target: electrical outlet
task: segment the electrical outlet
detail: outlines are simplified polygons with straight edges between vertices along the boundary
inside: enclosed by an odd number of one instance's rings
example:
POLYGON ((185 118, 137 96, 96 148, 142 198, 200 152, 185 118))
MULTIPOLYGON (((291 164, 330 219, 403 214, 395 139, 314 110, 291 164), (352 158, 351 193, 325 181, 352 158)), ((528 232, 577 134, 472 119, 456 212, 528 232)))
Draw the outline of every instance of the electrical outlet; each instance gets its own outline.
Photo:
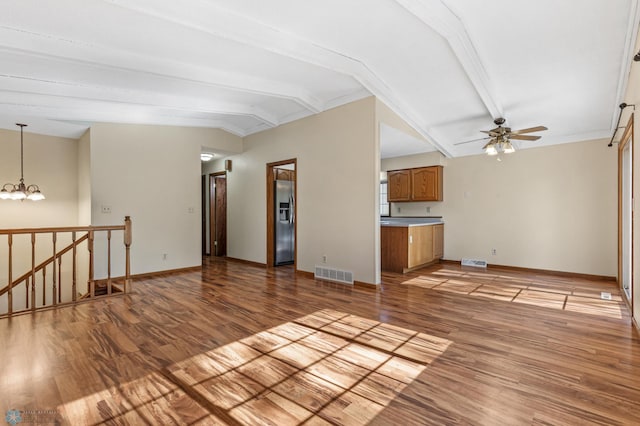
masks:
POLYGON ((397 212, 400 213, 401 211, 401 207, 397 207, 397 212))
POLYGON ((188 207, 188 213, 192 214, 192 213, 196 212, 195 211, 194 207, 188 207))
POLYGON ((324 255, 322 257, 322 261, 325 265, 327 262, 327 257, 328 256, 324 255))
POLYGON ((101 212, 104 214, 110 214, 111 212, 111 208, 110 206, 102 205, 101 208, 101 212))
POLYGON ((426 208, 426 212, 429 213, 431 212, 431 210, 430 206, 427 206, 426 208))
POLYGON ((496 254, 497 256, 497 251, 494 247, 492 250, 491 248, 491 254, 495 256, 496 254))
POLYGON ((168 254, 167 253, 163 253, 162 258, 162 259, 166 261, 168 257, 168 254))

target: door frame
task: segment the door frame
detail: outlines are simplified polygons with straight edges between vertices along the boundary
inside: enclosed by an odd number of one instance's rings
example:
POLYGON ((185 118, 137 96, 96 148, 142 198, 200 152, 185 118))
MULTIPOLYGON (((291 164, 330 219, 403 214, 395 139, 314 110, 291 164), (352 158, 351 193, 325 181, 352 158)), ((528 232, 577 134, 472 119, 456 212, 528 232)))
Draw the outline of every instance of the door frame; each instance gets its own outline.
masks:
POLYGON ((275 251, 274 246, 275 234, 274 229, 275 225, 274 204, 274 191, 275 173, 274 169, 278 166, 293 164, 295 173, 293 178, 294 184, 294 208, 293 212, 294 216, 294 270, 297 271, 297 245, 298 245, 297 230, 298 216, 297 211, 298 201, 297 188, 298 190, 297 177, 298 173, 297 158, 290 159, 266 164, 266 217, 267 227, 266 232, 267 236, 266 241, 266 262, 267 268, 271 268, 275 267, 275 251))
POLYGON ((635 153, 634 140, 634 114, 631 114, 628 122, 618 147, 618 283, 621 293, 623 293, 623 298, 629 306, 632 317, 633 317, 633 304, 634 294, 636 290, 634 284, 634 275, 635 271, 634 264, 634 227, 634 186, 635 164, 634 157, 635 153), (630 264, 631 269, 630 278, 631 297, 629 299, 624 291, 622 278, 623 260, 623 196, 622 192, 623 186, 622 166, 623 160, 623 151, 629 142, 631 145, 631 172, 630 181, 632 197, 630 201, 631 207, 631 221, 630 264))
POLYGON ((202 245, 202 256, 207 256, 207 230, 206 228, 208 219, 206 213, 206 207, 207 197, 206 195, 208 190, 207 185, 206 174, 203 174, 201 178, 201 225, 202 229, 201 233, 202 245))
MULTIPOLYGON (((227 171, 209 173, 209 248, 210 256, 215 257, 215 247, 214 243, 215 239, 216 223, 215 219, 216 215, 216 207, 215 178, 220 176, 224 176, 227 178, 227 171)), ((225 196, 226 199, 226 193, 225 196)))

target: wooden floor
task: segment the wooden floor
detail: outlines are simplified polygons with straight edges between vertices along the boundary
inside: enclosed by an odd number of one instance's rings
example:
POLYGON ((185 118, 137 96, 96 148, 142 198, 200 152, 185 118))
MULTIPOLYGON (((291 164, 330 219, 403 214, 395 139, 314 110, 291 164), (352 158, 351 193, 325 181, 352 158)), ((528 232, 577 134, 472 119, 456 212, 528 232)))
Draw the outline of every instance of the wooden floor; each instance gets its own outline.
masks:
POLYGON ((319 425, 324 424, 387 424, 562 425, 586 424, 619 425, 640 424, 640 341, 614 283, 498 270, 461 269, 458 265, 438 265, 404 275, 383 274, 383 286, 375 290, 322 282, 294 275, 290 267, 269 271, 240 263, 206 259, 202 273, 183 273, 135 282, 132 294, 0 321, 0 410, 25 424, 227 424, 319 425), (613 294, 610 302, 599 299, 602 291, 613 294))

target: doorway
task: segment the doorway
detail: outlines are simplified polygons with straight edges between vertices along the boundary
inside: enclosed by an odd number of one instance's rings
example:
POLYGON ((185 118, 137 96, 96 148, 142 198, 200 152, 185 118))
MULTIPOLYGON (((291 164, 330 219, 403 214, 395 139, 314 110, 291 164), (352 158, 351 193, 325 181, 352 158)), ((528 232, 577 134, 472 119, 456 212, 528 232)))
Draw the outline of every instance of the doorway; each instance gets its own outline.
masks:
POLYGON ((209 212, 210 234, 209 238, 210 244, 210 253, 214 256, 226 256, 227 252, 227 176, 225 172, 214 173, 209 175, 209 212))
POLYGON ((619 197, 619 250, 620 256, 619 260, 618 273, 619 285, 628 302, 632 312, 633 312, 633 235, 634 230, 633 217, 633 127, 634 115, 632 113, 619 145, 618 159, 619 197))
POLYGON ((267 222, 267 266, 271 267, 292 264, 297 270, 297 159, 291 159, 272 163, 266 164, 267 222))

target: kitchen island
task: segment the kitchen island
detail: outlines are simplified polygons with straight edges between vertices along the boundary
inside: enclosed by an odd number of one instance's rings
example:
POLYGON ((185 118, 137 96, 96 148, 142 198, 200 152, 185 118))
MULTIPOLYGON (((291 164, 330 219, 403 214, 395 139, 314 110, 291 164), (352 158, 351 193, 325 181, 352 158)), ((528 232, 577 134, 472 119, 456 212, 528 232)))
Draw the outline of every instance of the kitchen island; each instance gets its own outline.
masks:
POLYGON ((382 218, 380 222, 381 228, 381 269, 385 271, 404 273, 436 262, 443 257, 444 240, 444 223, 441 217, 435 218, 382 218))

